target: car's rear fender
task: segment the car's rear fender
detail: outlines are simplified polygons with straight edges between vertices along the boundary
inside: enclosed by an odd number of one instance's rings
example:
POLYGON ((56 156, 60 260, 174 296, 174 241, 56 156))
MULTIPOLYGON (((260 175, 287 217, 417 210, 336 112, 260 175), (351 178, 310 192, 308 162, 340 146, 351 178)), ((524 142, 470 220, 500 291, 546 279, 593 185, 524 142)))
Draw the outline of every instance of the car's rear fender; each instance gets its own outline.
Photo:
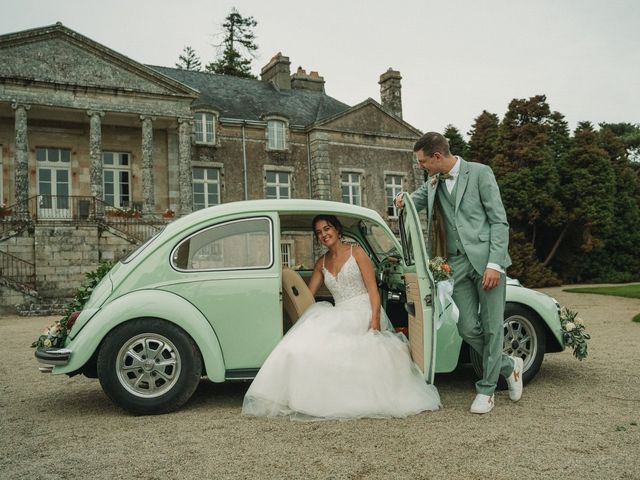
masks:
POLYGON ((564 349, 564 343, 559 315, 559 306, 555 300, 547 295, 527 288, 516 286, 507 286, 506 302, 520 304, 534 311, 544 322, 548 330, 553 336, 553 344, 549 343, 550 338, 548 338, 546 351, 550 352, 555 351, 560 351, 564 349))
POLYGON ((212 382, 223 382, 225 378, 225 364, 218 338, 211 325, 204 316, 194 305, 175 293, 159 290, 137 290, 117 298, 96 312, 74 339, 68 342, 65 346, 73 351, 67 364, 55 367, 52 373, 56 374, 69 373, 79 370, 90 359, 105 337, 113 328, 129 320, 152 317, 165 320, 177 325, 190 335, 200 350, 205 365, 207 376, 212 382))

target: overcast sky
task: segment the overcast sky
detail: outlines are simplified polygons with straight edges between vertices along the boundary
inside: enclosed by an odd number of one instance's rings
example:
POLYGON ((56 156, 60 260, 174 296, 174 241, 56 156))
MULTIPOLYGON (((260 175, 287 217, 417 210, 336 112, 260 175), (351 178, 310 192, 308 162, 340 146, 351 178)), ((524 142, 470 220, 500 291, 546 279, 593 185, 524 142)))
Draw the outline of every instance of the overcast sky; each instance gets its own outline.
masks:
POLYGON ((551 108, 564 114, 573 130, 578 121, 640 123, 640 0, 454 0, 444 1, 422 0, 366 1, 332 0, 310 1, 146 0, 1 0, 0 33, 8 33, 58 22, 141 63, 173 66, 185 45, 192 46, 205 64, 214 58, 217 40, 214 35, 233 6, 244 15, 251 15, 259 22, 255 31, 259 48, 253 70, 255 74, 279 51, 290 57, 292 72, 300 65, 308 71, 317 70, 325 79, 326 93, 352 106, 370 97, 379 101, 379 75, 391 67, 401 72, 404 119, 422 131, 442 131, 450 122, 466 134, 483 108, 502 117, 511 99, 546 94, 551 108))

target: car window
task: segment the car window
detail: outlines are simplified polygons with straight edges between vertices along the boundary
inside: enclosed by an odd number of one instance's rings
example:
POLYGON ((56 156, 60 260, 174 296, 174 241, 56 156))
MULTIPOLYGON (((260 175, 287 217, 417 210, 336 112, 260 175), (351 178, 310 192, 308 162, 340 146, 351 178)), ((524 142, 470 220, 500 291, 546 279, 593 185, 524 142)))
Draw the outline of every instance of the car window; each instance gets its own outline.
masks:
POLYGON ((199 232, 182 241, 173 251, 171 257, 173 266, 180 270, 191 270, 195 271, 219 269, 236 269, 267 268, 271 266, 273 257, 272 244, 272 230, 270 218, 253 218, 234 221, 214 226, 199 232))

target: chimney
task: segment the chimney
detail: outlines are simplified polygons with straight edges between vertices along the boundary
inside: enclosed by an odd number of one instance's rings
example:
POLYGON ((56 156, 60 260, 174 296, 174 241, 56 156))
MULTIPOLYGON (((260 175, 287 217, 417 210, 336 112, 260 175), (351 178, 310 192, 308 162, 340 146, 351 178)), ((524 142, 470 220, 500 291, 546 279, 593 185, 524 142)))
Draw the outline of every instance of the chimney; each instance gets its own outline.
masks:
POLYGON ((280 51, 278 54, 273 57, 261 70, 261 80, 267 82, 271 82, 280 90, 291 90, 290 66, 290 62, 288 57, 282 55, 280 51))
POLYGON ((312 71, 308 74, 302 67, 298 67, 296 73, 291 76, 291 88, 296 89, 310 90, 313 91, 324 92, 324 86, 325 82, 323 77, 319 76, 318 71, 312 71))
POLYGON ((379 81, 380 86, 381 102, 384 109, 389 113, 401 119, 402 119, 401 81, 401 77, 400 72, 389 68, 386 72, 381 75, 379 81))

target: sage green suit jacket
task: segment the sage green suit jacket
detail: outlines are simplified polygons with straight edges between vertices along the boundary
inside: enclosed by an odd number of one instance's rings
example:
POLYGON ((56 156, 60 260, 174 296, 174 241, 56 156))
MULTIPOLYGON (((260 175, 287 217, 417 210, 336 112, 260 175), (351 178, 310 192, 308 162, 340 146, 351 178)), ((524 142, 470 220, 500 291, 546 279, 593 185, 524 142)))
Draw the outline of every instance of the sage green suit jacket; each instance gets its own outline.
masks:
MULTIPOLYGON (((468 162, 460 158, 460 168, 457 180, 457 191, 455 201, 455 223, 459 236, 468 258, 474 268, 481 276, 489 263, 495 263, 505 269, 512 264, 508 252, 509 226, 497 183, 490 167, 479 163, 468 162)), ((428 227, 427 231, 431 233, 433 208, 439 182, 430 177, 422 186, 411 195, 417 210, 427 209, 428 227)), ((441 188, 447 188, 443 184, 441 188)))

